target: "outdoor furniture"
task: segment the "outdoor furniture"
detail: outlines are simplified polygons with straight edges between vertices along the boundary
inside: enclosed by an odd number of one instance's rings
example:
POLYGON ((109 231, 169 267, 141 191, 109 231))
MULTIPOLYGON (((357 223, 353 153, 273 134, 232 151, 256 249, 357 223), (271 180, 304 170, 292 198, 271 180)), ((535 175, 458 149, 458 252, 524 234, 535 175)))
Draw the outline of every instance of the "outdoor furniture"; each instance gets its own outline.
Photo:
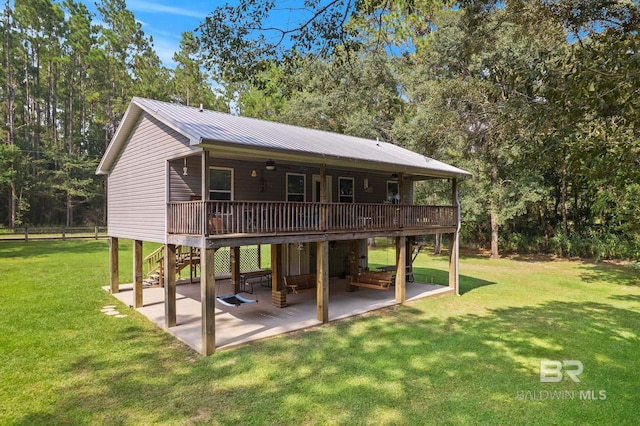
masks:
POLYGON ((358 276, 348 276, 348 283, 350 287, 352 286, 363 287, 381 290, 387 290, 390 288, 393 278, 391 272, 379 272, 367 270, 363 270, 358 276))
POLYGON ((229 295, 219 296, 218 295, 217 300, 225 306, 234 307, 238 307, 242 305, 242 304, 255 303, 258 301, 254 299, 250 299, 246 298, 241 295, 237 294, 227 294, 229 295))
POLYGON ((317 281, 317 274, 302 274, 300 275, 292 275, 284 277, 284 284, 287 292, 297 294, 301 291, 307 290, 311 290, 316 289, 317 281))
POLYGON ((246 271, 240 273, 240 285, 241 291, 249 293, 253 293, 253 283, 258 282, 262 283, 263 281, 270 282, 271 278, 272 271, 269 269, 261 270, 246 271), (247 285, 251 286, 251 291, 247 291, 247 285))
MULTIPOLYGON (((395 283, 396 265, 385 265, 387 266, 378 267, 379 270, 385 272, 391 272, 393 276, 393 280, 395 283)), ((409 282, 414 282, 415 279, 413 271, 411 266, 406 266, 406 280, 409 282)))

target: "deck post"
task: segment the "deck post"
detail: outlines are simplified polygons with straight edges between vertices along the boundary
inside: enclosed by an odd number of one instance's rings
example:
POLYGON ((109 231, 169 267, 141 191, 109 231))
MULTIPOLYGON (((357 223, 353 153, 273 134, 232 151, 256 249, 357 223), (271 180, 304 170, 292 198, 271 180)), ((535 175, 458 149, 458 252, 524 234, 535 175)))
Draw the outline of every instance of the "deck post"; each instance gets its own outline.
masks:
POLYGON ((282 244, 273 244, 271 247, 271 254, 272 300, 274 307, 283 308, 287 306, 286 291, 283 291, 282 254, 282 244))
MULTIPOLYGON (((360 248, 361 240, 356 239, 351 241, 350 266, 349 271, 350 276, 355 278, 360 275, 360 248)), ((359 289, 359 287, 350 284, 350 281, 347 277, 346 290, 347 292, 351 292, 355 291, 359 289)))
POLYGON ((233 293, 236 294, 244 290, 240 288, 240 247, 231 247, 230 250, 231 277, 233 293))
POLYGON ((327 210, 328 194, 328 190, 326 183, 326 165, 321 163, 320 168, 320 204, 321 202, 320 211, 320 224, 323 231, 328 229, 328 214, 327 210))
POLYGON ((413 248, 415 240, 415 237, 407 237, 405 246, 406 260, 406 274, 412 278, 407 280, 410 282, 416 281, 413 274, 413 259, 414 261, 413 252, 413 248))
POLYGON ((202 327, 202 341, 201 354, 205 356, 212 354, 215 350, 215 249, 202 249, 201 258, 201 305, 202 327))
POLYGON ((406 300, 406 236, 396 237, 396 274, 395 279, 396 301, 403 304, 406 300))
POLYGON ((351 240, 351 253, 350 272, 350 276, 354 277, 358 276, 359 272, 360 264, 360 250, 361 240, 351 240))
POLYGON ((119 292, 119 275, 118 252, 118 238, 114 237, 109 237, 108 243, 109 241, 110 263, 110 289, 112 294, 119 292))
POLYGON ((401 171, 398 175, 398 192, 400 196, 399 205, 398 207, 400 212, 398 220, 398 224, 400 228, 404 228, 407 214, 407 212, 404 207, 405 204, 404 185, 403 183, 404 175, 401 171))
POLYGON ((207 212, 207 200, 209 200, 210 171, 209 166, 209 151, 205 149, 202 151, 201 162, 201 208, 200 212, 201 216, 200 219, 201 235, 205 236, 205 237, 209 235, 209 222, 207 212))
POLYGON ((176 245, 172 244, 165 244, 164 275, 165 305, 165 327, 168 328, 176 326, 176 251, 176 245))
POLYGON ((449 287, 453 289, 456 295, 459 295, 459 240, 460 218, 460 206, 458 196, 458 190, 457 179, 452 179, 452 204, 456 206, 456 216, 457 220, 456 231, 451 236, 449 247, 449 287))
POLYGON ((133 272, 134 294, 134 298, 133 305, 136 309, 143 306, 143 289, 142 266, 142 252, 143 242, 140 240, 133 240, 133 272))
POLYGON ((323 323, 329 323, 329 318, 328 308, 329 302, 329 241, 318 241, 317 244, 317 307, 317 319, 323 323))

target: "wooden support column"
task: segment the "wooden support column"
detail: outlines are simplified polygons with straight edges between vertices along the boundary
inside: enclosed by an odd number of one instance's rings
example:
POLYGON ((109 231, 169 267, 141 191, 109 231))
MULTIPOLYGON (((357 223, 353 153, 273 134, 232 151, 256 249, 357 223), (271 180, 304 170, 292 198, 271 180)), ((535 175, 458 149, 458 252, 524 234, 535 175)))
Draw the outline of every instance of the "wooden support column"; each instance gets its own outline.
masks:
POLYGON ((201 162, 201 228, 203 236, 209 236, 209 220, 207 212, 207 200, 209 200, 209 183, 210 179, 209 158, 209 152, 205 149, 202 151, 201 162))
POLYGON ((201 249, 201 305, 202 327, 202 341, 201 354, 205 356, 212 354, 215 350, 215 249, 201 249))
POLYGON ((110 237, 109 240, 110 263, 110 287, 111 293, 119 293, 119 274, 118 251, 118 238, 114 237, 110 237))
POLYGON ((415 278, 413 274, 413 247, 414 237, 407 237, 405 246, 406 260, 406 274, 407 278, 406 278, 408 282, 414 282, 415 278))
POLYGON ((282 308, 287 307, 286 290, 283 290, 283 281, 282 258, 282 244, 272 244, 271 248, 272 294, 272 302, 275 307, 282 308))
POLYGON ((143 288, 142 265, 142 254, 143 242, 140 240, 133 240, 133 272, 134 294, 133 306, 136 308, 143 307, 143 288))
POLYGON ((320 168, 320 201, 321 205, 320 210, 320 221, 321 227, 324 231, 328 229, 328 216, 326 203, 328 202, 328 190, 326 183, 326 165, 321 163, 320 168))
POLYGON ((361 240, 351 240, 351 256, 350 271, 350 275, 354 277, 358 276, 359 272, 360 262, 360 246, 361 240))
POLYGON ((396 237, 396 274, 395 279, 396 301, 403 304, 406 300, 406 236, 396 237))
POLYGON ((328 308, 329 302, 329 241, 320 241, 316 243, 317 245, 317 303, 317 318, 324 323, 329 323, 329 318, 328 308))
MULTIPOLYGON (((351 243, 350 266, 349 272, 350 276, 355 277, 359 276, 360 270, 360 240, 352 240, 351 243)), ((352 292, 357 290, 360 288, 357 286, 351 285, 347 279, 346 288, 346 292, 352 292)))
POLYGON ((241 290, 240 285, 240 247, 231 247, 230 250, 231 275, 232 288, 234 294, 240 293, 241 290))
POLYGON ((175 327, 176 323, 176 245, 172 244, 165 244, 164 267, 164 279, 165 301, 165 328, 175 327))
POLYGON ((452 204, 456 206, 457 218, 457 227, 455 233, 451 234, 449 245, 449 287, 453 289, 456 295, 459 295, 459 240, 460 218, 460 209, 458 197, 458 190, 457 179, 452 179, 452 204))
MULTIPOLYGON (((403 179, 404 177, 403 173, 398 173, 398 192, 400 196, 399 205, 401 206, 406 204, 405 199, 403 179)), ((399 217, 398 222, 400 228, 404 228, 405 224, 406 216, 406 212, 404 208, 400 207, 399 212, 399 217)))

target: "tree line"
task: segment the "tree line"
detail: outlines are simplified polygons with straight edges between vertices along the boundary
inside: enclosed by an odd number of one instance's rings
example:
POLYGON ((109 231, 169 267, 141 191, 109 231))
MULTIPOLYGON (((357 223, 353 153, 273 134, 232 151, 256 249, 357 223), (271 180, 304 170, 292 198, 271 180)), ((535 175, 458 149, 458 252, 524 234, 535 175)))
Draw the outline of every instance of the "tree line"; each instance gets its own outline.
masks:
POLYGON ((95 177, 95 169, 132 97, 139 96, 194 105, 202 103, 213 109, 229 110, 223 98, 212 89, 208 75, 201 68, 197 58, 197 47, 192 33, 183 34, 179 52, 175 53, 176 68, 171 70, 163 66, 153 47, 153 40, 145 35, 124 0, 105 0, 97 3, 97 15, 91 13, 83 3, 67 0, 56 2, 49 0, 17 0, 13 3, 6 1, 2 18, 2 69, 0 80, 2 88, 3 142, 0 146, 0 188, 6 201, 0 204, 0 218, 10 228, 28 225, 63 224, 67 226, 82 225, 99 225, 105 222, 104 178, 95 177))
MULTIPOLYGON (((165 69, 123 1, 109 0, 98 5, 99 19, 94 20, 85 7, 70 0, 58 3, 41 0, 5 5, 2 80, 5 128, 0 156, 0 187, 10 201, 0 211, 9 226, 23 223, 104 222, 103 181, 92 174, 132 95, 205 106, 228 111, 231 100, 239 114, 371 138, 377 137, 471 171, 474 177, 460 185, 464 243, 488 248, 495 257, 503 251, 542 252, 600 258, 640 258, 640 51, 638 2, 594 0, 464 0, 318 0, 307 3, 307 13, 288 27, 277 27, 268 18, 284 11, 277 3, 248 0, 214 9, 195 34, 184 34, 175 70, 165 69), (222 92, 216 94, 209 83, 213 78, 222 92)), ((417 188, 418 203, 449 203, 450 186, 427 181, 417 188)))

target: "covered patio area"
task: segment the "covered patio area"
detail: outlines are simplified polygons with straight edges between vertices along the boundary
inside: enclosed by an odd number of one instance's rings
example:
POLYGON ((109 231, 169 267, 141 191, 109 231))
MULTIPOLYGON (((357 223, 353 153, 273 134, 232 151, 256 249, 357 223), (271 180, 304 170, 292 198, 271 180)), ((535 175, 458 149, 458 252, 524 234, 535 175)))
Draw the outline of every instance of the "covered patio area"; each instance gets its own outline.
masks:
MULTIPOLYGON (((215 345, 218 350, 245 343, 322 324, 317 317, 316 291, 310 291, 287 295, 287 306, 283 308, 274 307, 271 301, 271 288, 259 285, 254 285, 253 294, 243 293, 247 298, 257 300, 257 303, 243 304, 237 307, 229 307, 216 300, 215 313, 215 345)), ((165 321, 164 288, 144 288, 144 306, 136 309, 150 320, 199 353, 202 349, 202 322, 200 296, 201 292, 200 283, 186 283, 177 285, 177 325, 166 330, 165 321)), ((329 320, 333 321, 398 304, 393 290, 387 291, 363 288, 353 292, 347 292, 345 279, 329 279, 329 320)), ((406 300, 409 301, 454 291, 447 286, 414 282, 406 282, 406 300)), ((114 296, 128 306, 132 306, 134 299, 133 284, 123 284, 114 296)), ((230 294, 232 287, 230 280, 216 280, 216 295, 230 294)))

